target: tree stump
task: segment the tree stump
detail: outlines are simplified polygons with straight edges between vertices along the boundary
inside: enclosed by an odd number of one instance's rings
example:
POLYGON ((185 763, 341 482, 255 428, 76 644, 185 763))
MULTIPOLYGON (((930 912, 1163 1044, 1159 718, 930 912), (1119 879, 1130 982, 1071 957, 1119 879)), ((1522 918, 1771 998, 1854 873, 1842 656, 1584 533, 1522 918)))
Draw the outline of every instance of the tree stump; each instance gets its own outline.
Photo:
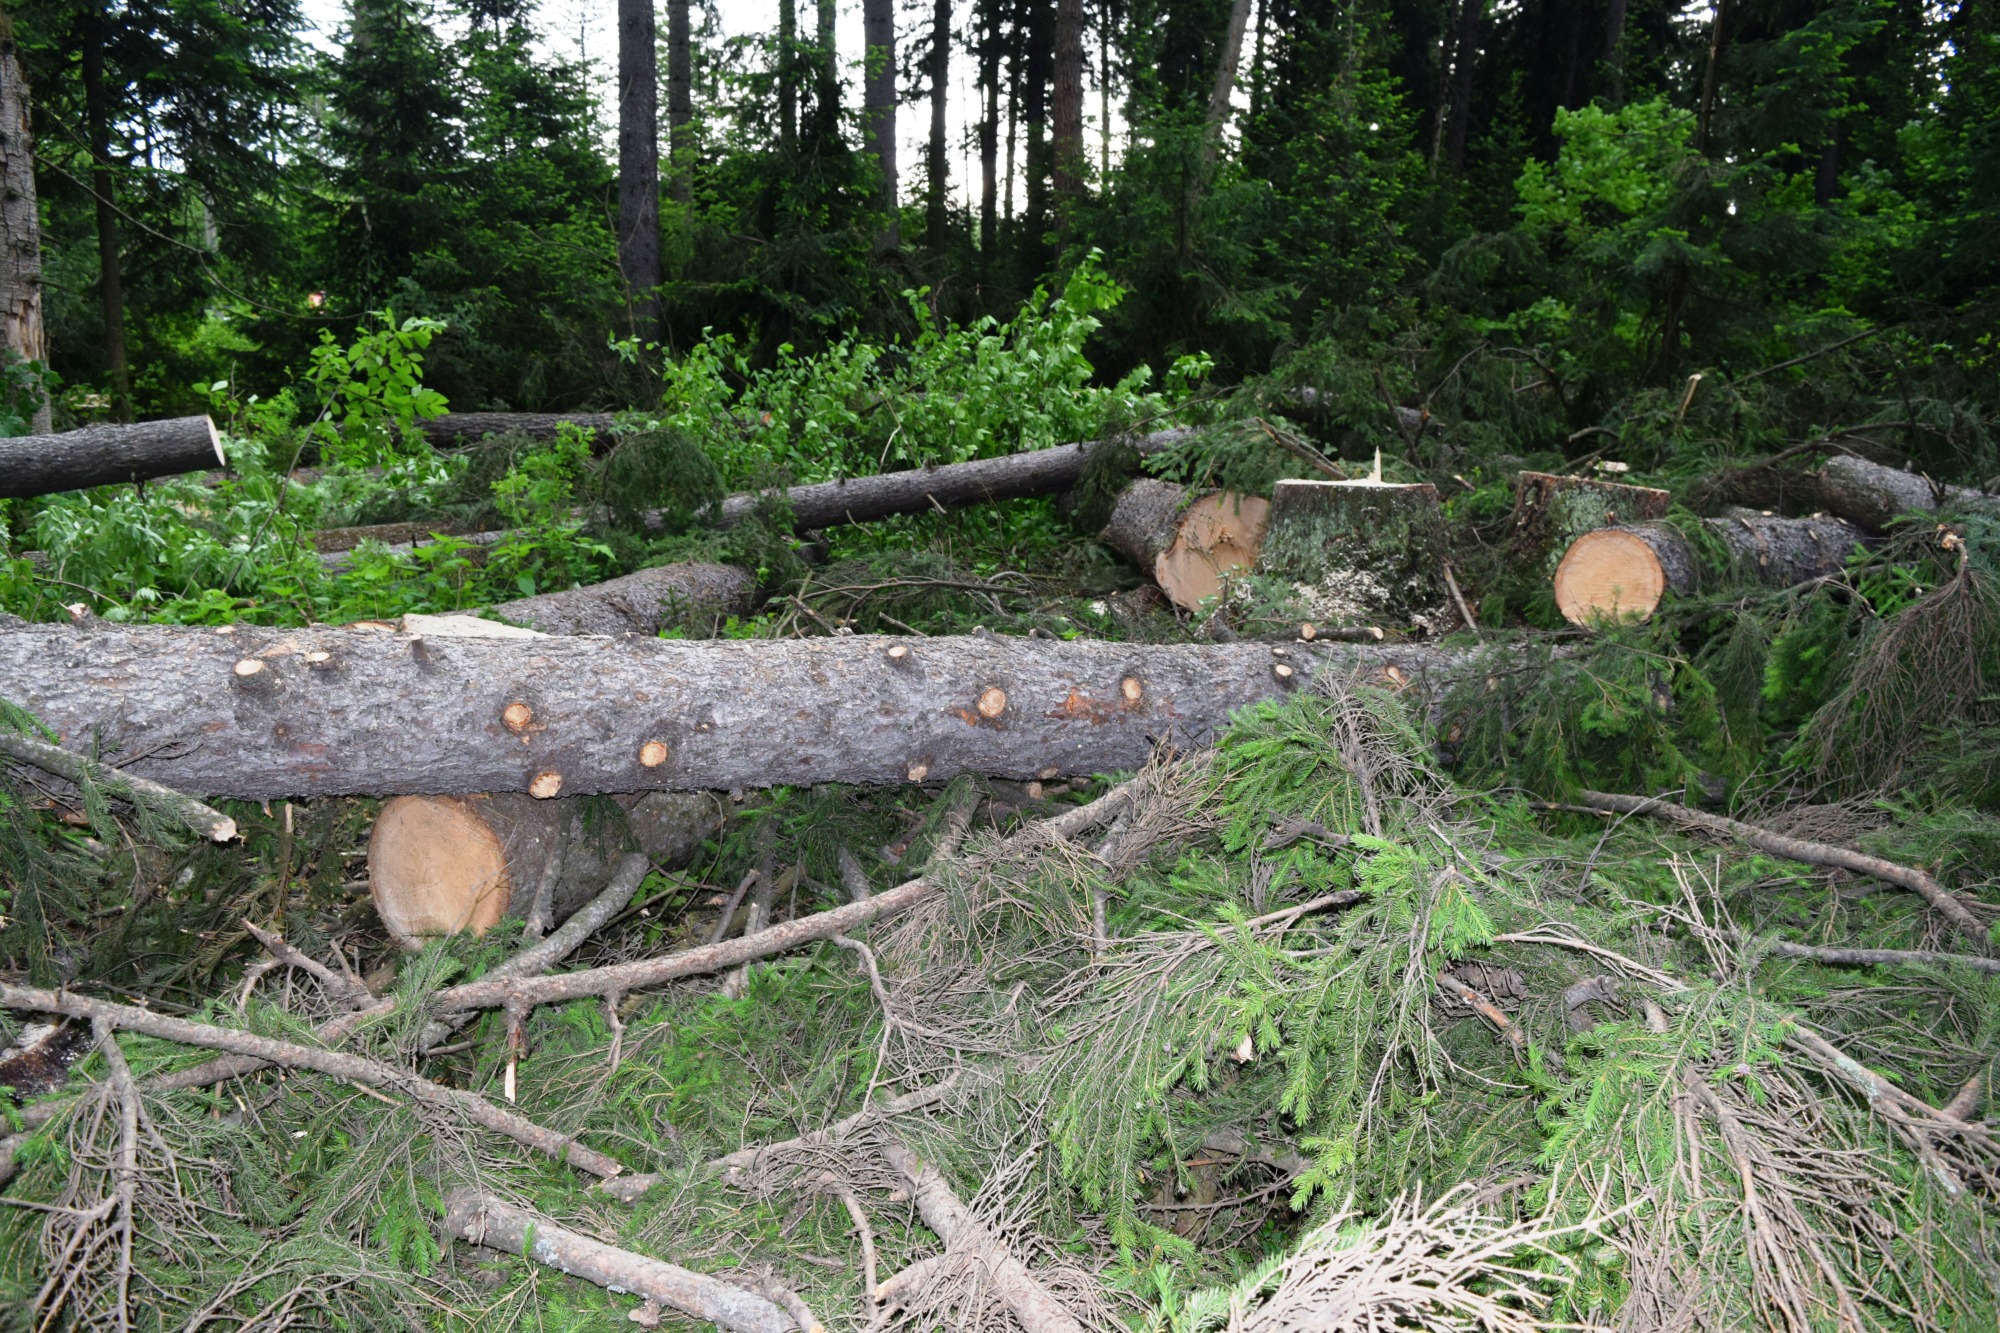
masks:
POLYGON ((542 800, 517 793, 470 796, 400 796, 384 804, 371 833, 368 856, 370 893, 385 929, 400 946, 413 951, 431 939, 462 932, 480 936, 505 916, 526 919, 538 935, 561 923, 600 891, 620 855, 636 848, 669 869, 690 862, 702 841, 721 827, 722 805, 706 793, 654 793, 638 800, 630 810, 609 797, 542 800))
POLYGON ((1551 572, 1571 543, 1585 532, 1665 518, 1673 496, 1667 490, 1525 470, 1518 475, 1514 522, 1517 558, 1544 573, 1551 572))
MULTIPOLYGON (((1606 620, 1649 619, 1667 591, 1686 594, 1700 586, 1700 561, 1686 534, 1669 522, 1659 521, 1583 533, 1568 546, 1552 578, 1557 606, 1568 621, 1580 625, 1606 620)), ((1728 552, 1733 574, 1770 587, 1787 587, 1839 573, 1863 540, 1860 531, 1841 520, 1826 518, 1797 519, 1743 515, 1702 520, 1702 529, 1728 552)))
POLYGON ((1209 492, 1190 501, 1188 487, 1141 477, 1122 493, 1100 538, 1153 578, 1175 605, 1192 611, 1220 592, 1228 575, 1251 567, 1262 541, 1269 504, 1264 499, 1227 492, 1209 492))
POLYGON ((1276 487, 1256 571, 1290 581, 1306 618, 1327 625, 1376 623, 1420 624, 1446 599, 1442 570, 1449 549, 1438 491, 1429 484, 1403 485, 1365 479, 1352 481, 1283 480, 1276 487))

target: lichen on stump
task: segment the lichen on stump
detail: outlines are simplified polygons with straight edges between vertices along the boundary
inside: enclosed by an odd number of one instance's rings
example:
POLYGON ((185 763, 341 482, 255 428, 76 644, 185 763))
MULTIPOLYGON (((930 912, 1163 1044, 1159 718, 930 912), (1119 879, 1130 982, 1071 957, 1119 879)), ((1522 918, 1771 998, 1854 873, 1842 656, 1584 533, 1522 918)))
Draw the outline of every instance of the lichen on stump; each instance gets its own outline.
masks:
POLYGON ((1588 532, 1665 518, 1672 501, 1670 491, 1586 478, 1523 470, 1518 476, 1514 519, 1516 551, 1520 560, 1543 573, 1552 572, 1571 542, 1588 532))
POLYGON ((1302 613, 1317 623, 1331 625, 1386 622, 1422 626, 1445 601, 1442 567, 1448 552, 1448 540, 1438 493, 1428 484, 1403 485, 1370 480, 1343 481, 1285 480, 1276 485, 1256 571, 1291 583, 1302 613))

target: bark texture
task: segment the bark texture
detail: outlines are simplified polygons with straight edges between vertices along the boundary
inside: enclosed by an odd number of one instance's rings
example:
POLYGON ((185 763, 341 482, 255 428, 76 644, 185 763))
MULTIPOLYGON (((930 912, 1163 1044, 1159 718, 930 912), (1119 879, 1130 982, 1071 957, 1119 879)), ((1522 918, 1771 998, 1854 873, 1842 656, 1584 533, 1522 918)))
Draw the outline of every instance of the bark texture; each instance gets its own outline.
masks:
POLYGON ((1520 559, 1550 572, 1570 543, 1585 532, 1665 518, 1673 498, 1667 490, 1524 470, 1518 477, 1514 519, 1516 548, 1520 559))
POLYGON ((443 1228, 448 1234, 471 1243, 527 1257, 563 1273, 678 1310, 736 1333, 789 1333, 797 1326, 792 1316, 768 1299, 711 1277, 600 1242, 554 1223, 547 1218, 470 1189, 460 1189, 447 1198, 443 1228))
POLYGON ((1384 620, 1407 624, 1444 603, 1446 593, 1441 574, 1449 542, 1437 493, 1429 484, 1398 485, 1369 481, 1285 481, 1275 486, 1268 523, 1257 565, 1258 572, 1293 581, 1304 609, 1316 622, 1336 625, 1384 620))
POLYGON ((1229 114, 1243 42, 1250 15, 1250 0, 1233 0, 1223 38, 1206 113, 1202 155, 1204 166, 1214 163, 1229 114))
MULTIPOLYGON (((0 344, 24 362, 47 362, 39 217, 32 150, 30 97, 11 32, 0 35, 0 344)), ((50 430, 50 406, 45 396, 31 418, 32 433, 47 434, 50 430)))
MULTIPOLYGON (((1672 523, 1658 521, 1586 532, 1571 543, 1556 570, 1553 581, 1558 606, 1572 623, 1583 624, 1602 617, 1648 619, 1666 591, 1686 594, 1699 588, 1702 564, 1686 535, 1672 523)), ((1860 530, 1834 518, 1787 519, 1756 514, 1702 520, 1705 530, 1730 552, 1732 570, 1741 577, 1771 587, 1788 587, 1839 573, 1864 538, 1860 530)))
POLYGON ((463 794, 529 790, 554 795, 809 784, 937 781, 968 772, 1022 780, 1138 767, 1158 743, 1205 744, 1237 708, 1297 687, 1318 671, 1432 688, 1464 659, 1410 645, 1157 645, 966 636, 914 640, 860 635, 784 642, 437 637, 358 627, 293 630, 125 625, 0 625, 0 695, 34 713, 71 747, 144 753, 129 769, 188 794, 261 798, 334 794, 463 794))
POLYGON ((657 341, 660 335, 660 308, 658 290, 662 280, 659 217, 659 170, 656 20, 652 0, 618 0, 618 115, 619 201, 617 249, 633 333, 643 341, 657 341))
POLYGON ((509 622, 554 635, 656 636, 663 628, 678 627, 710 633, 723 618, 749 613, 756 594, 756 576, 737 566, 703 562, 688 562, 645 569, 600 583, 516 600, 491 607, 490 613, 509 622))
POLYGON ((567 424, 601 435, 609 432, 615 420, 612 413, 580 413, 564 414, 501 412, 469 412, 446 414, 417 422, 418 427, 434 447, 445 448, 476 441, 489 435, 518 434, 537 439, 553 439, 563 425, 567 424))
POLYGON ((689 202, 692 193, 693 151, 690 0, 668 0, 668 91, 669 149, 671 156, 670 190, 675 201, 689 202))
POLYGON ((896 121, 897 99, 897 73, 895 43, 895 7, 892 0, 862 0, 865 52, 863 129, 867 150, 876 160, 880 172, 878 206, 887 217, 879 242, 881 249, 894 249, 899 243, 896 121))
MULTIPOLYGON (((1074 487, 1095 444, 1084 442, 964 462, 793 487, 783 492, 798 529, 803 531, 887 517, 1060 492, 1074 487)), ((760 496, 746 493, 725 499, 720 516, 722 526, 734 526, 754 511, 760 496)), ((1186 430, 1175 427, 1130 440, 1142 455, 1159 452, 1186 437, 1186 430)))
POLYGON ((1059 202, 1073 199, 1083 191, 1086 160, 1083 137, 1083 40, 1085 19, 1083 0, 1057 0, 1054 57, 1054 82, 1052 102, 1053 132, 1053 188, 1059 202))
POLYGON ((1850 455, 1838 455, 1811 469, 1774 462, 1730 470, 1718 478, 1712 490, 1716 498, 1739 505, 1790 514, 1824 512, 1873 531, 1883 530, 1900 515, 1933 513, 1946 507, 2000 515, 2000 496, 1970 488, 1935 483, 1928 477, 1850 455))
POLYGON ((129 419, 131 412, 125 324, 121 248, 111 160, 111 126, 113 118, 106 69, 107 15, 102 0, 91 0, 78 25, 81 44, 79 67, 83 86, 88 144, 92 161, 91 188, 94 200, 99 263, 99 293, 103 324, 103 350, 114 399, 114 410, 120 419, 129 419))
POLYGON ((1221 591, 1227 576, 1248 570, 1255 561, 1264 533, 1269 504, 1261 498, 1214 491, 1191 499, 1187 487, 1144 477, 1132 483, 1121 495, 1100 538, 1149 575, 1176 605, 1192 611, 1221 591))
POLYGON ((20 498, 211 469, 226 466, 218 431, 206 415, 131 424, 103 424, 54 435, 29 435, 0 440, 0 498, 20 498))

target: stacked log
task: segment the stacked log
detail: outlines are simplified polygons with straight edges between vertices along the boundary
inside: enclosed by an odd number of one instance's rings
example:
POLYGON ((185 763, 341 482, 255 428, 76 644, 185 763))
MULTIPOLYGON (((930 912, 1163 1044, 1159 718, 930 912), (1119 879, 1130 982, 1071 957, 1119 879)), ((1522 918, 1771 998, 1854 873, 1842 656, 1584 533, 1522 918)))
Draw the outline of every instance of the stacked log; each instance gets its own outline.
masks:
POLYGON ((656 635, 666 628, 683 628, 706 635, 714 633, 722 619, 749 614, 758 593, 755 576, 741 567, 709 562, 683 562, 642 570, 597 584, 514 600, 488 608, 488 613, 510 623, 554 635, 656 635))
POLYGON ((1187 487, 1148 478, 1136 479, 1120 496, 1099 538, 1152 577, 1173 604, 1192 611, 1220 593, 1229 575, 1251 568, 1263 539, 1269 503, 1258 497, 1215 491, 1192 495, 1187 487))
POLYGON ((212 469, 228 465, 216 426, 207 415, 128 424, 101 424, 59 434, 21 436, 0 440, 0 498, 23 498, 212 469))
POLYGON ((1309 618, 1326 625, 1414 624, 1446 600, 1442 576, 1449 545, 1438 492, 1428 484, 1403 485, 1362 478, 1354 481, 1284 480, 1276 484, 1256 571, 1291 581, 1309 618))
MULTIPOLYGON (((1667 591, 1685 594, 1698 589, 1701 563, 1686 534, 1671 523, 1660 521, 1585 532, 1568 547, 1554 575, 1555 600, 1565 618, 1578 626, 1605 620, 1649 619, 1667 591)), ((1734 573, 1769 587, 1789 587, 1839 573, 1863 541, 1863 534, 1851 525, 1833 518, 1792 519, 1764 516, 1703 519, 1703 530, 1728 549, 1734 573)))

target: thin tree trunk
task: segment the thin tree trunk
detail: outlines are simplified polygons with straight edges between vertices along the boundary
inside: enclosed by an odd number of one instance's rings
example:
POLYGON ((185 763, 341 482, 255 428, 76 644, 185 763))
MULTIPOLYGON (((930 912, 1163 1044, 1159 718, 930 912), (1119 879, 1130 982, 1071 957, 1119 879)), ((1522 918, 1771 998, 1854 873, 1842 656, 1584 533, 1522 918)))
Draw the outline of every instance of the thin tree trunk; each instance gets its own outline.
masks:
POLYGON ((131 420, 131 408, 118 218, 114 200, 110 153, 110 104, 105 79, 103 13, 95 8, 83 18, 81 71, 84 88, 100 267, 100 293, 103 321, 103 346, 106 369, 112 385, 115 415, 121 420, 131 420))
POLYGON ((1255 41, 1250 85, 1249 118, 1254 123, 1260 116, 1263 109, 1266 84, 1266 36, 1269 17, 1269 0, 1257 0, 1255 20, 1255 41))
MULTIPOLYGON (((1650 376, 1655 383, 1667 382, 1675 375, 1680 362, 1681 330, 1689 283, 1686 265, 1677 261, 1671 271, 1664 300, 1660 342, 1650 376)), ((1706 156, 1718 83, 1720 61, 1726 46, 1726 29, 1732 0, 1718 0, 1713 22, 1697 117, 1694 148, 1698 155, 1706 156)))
POLYGON ((1456 57, 1451 74, 1445 153, 1446 164, 1455 172, 1463 170, 1469 136, 1472 94, 1478 51, 1479 29, 1484 16, 1485 0, 1463 0, 1455 42, 1456 57))
POLYGON ((1718 0, 1712 26, 1698 114, 1694 147, 1697 153, 1706 155, 1719 79, 1719 64, 1726 45, 1726 26, 1729 20, 1730 0, 1718 0))
POLYGON ((979 147, 981 171, 980 242, 982 272, 989 273, 996 241, 998 200, 997 166, 1000 50, 998 0, 986 0, 981 18, 980 82, 984 97, 984 113, 979 126, 979 147))
POLYGON ((1083 140, 1083 58, 1084 0, 1057 0, 1054 57, 1053 115, 1054 123, 1053 164, 1054 191, 1060 204, 1074 199, 1083 192, 1086 159, 1083 140))
POLYGON ((1234 0, 1219 57, 1207 110, 1202 148, 1203 175, 1214 164, 1228 116, 1244 37, 1250 14, 1250 0, 1234 0))
POLYGON ((816 72, 816 100, 813 129, 814 138, 823 143, 831 141, 839 132, 839 78, 836 36, 837 0, 818 0, 816 18, 815 68, 816 72))
POLYGON ((868 151, 876 158, 880 175, 878 205, 887 216, 878 244, 882 250, 893 250, 900 244, 898 210, 899 204, 896 133, 897 98, 896 93, 895 16, 894 0, 864 0, 863 13, 866 65, 864 89, 865 127, 868 151))
POLYGON ((797 43, 797 0, 780 0, 780 15, 777 60, 780 112, 780 144, 784 152, 791 153, 796 146, 798 122, 797 81, 795 54, 797 43))
POLYGON ((942 255, 947 243, 947 209, 948 163, 946 141, 946 123, 952 6, 951 0, 934 0, 930 70, 930 126, 928 152, 927 244, 934 255, 942 255))
POLYGON ((669 104, 670 150, 672 157, 671 187, 673 198, 684 204, 691 199, 693 163, 690 0, 669 0, 669 104))
POLYGON ((1045 242, 1048 225, 1048 200, 1051 175, 1049 121, 1049 96, 1054 64, 1054 23, 1048 0, 1033 0, 1028 4, 1023 117, 1025 124, 1025 220, 1031 265, 1038 271, 1044 267, 1045 242))
POLYGON ((1017 176, 1019 130, 1022 113, 1024 73, 1024 54, 1017 37, 1016 43, 1009 53, 1008 119, 1006 140, 1005 187, 1003 208, 1005 220, 1011 225, 1015 217, 1015 183, 1017 176))
MULTIPOLYGON (((26 362, 44 363, 47 358, 43 312, 39 217, 29 116, 30 96, 10 33, 0 37, 0 344, 26 362)), ((31 433, 44 436, 50 432, 50 407, 46 393, 31 416, 31 433)))
POLYGON ((1110 173, 1111 140, 1110 115, 1111 66, 1110 39, 1112 24, 1112 13, 1107 0, 1101 12, 1098 34, 1099 43, 1100 165, 1100 181, 1108 181, 1110 173))
POLYGON ((1606 18, 1606 33, 1602 59, 1606 68, 1607 86, 1612 102, 1621 102, 1623 97, 1623 76, 1620 49, 1627 16, 1628 0, 1610 0, 1606 18))
POLYGON ((626 287, 633 334, 646 342, 660 338, 659 288, 662 282, 659 228, 659 188, 656 23, 652 0, 619 0, 619 215, 618 244, 621 275, 626 287))

